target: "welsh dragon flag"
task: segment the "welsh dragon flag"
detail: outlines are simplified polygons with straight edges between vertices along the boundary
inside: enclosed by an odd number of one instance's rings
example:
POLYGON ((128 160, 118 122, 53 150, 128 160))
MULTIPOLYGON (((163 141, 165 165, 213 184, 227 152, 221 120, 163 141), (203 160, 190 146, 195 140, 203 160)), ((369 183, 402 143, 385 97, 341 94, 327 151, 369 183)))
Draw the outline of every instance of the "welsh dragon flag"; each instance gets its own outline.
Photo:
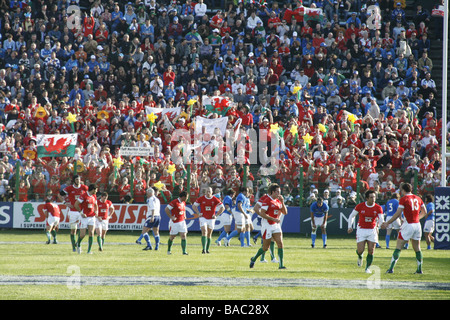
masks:
POLYGON ((36 136, 37 144, 37 151, 38 157, 73 157, 77 143, 77 138, 78 134, 61 134, 57 135, 47 134, 39 134, 36 136))
POLYGON ((310 20, 315 21, 322 21, 324 18, 323 12, 321 8, 312 8, 304 7, 304 21, 306 22, 310 20))
POLYGON ((173 120, 176 116, 180 115, 181 111, 181 107, 165 108, 161 108, 145 106, 146 114, 150 114, 152 113, 158 116, 161 115, 161 116, 168 115, 166 116, 170 119, 168 120, 173 120))
POLYGON ((212 113, 216 113, 220 115, 221 116, 225 116, 230 108, 231 108, 231 101, 224 97, 220 96, 214 96, 212 97, 203 97, 202 103, 206 110, 207 110, 212 113))

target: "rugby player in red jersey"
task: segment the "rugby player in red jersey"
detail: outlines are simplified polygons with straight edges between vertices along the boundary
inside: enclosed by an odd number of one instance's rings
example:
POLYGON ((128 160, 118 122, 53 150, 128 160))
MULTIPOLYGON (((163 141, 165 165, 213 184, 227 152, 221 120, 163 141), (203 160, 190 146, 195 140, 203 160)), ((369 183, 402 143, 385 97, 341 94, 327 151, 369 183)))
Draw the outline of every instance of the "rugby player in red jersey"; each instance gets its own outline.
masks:
POLYGON ((376 192, 373 190, 368 190, 365 194, 366 201, 359 204, 355 207, 350 216, 348 222, 348 233, 353 232, 353 225, 356 215, 359 215, 356 238, 357 240, 357 248, 356 252, 358 256, 358 266, 362 266, 362 255, 365 249, 366 242, 367 243, 368 253, 366 260, 366 266, 365 273, 371 273, 370 267, 372 263, 375 246, 378 242, 378 232, 377 225, 380 227, 384 220, 383 215, 383 210, 381 206, 375 203, 376 199, 376 192))
POLYGON ((186 191, 182 191, 177 199, 172 200, 165 208, 165 212, 168 216, 170 220, 169 223, 169 234, 170 236, 168 242, 168 254, 171 255, 171 248, 174 240, 177 235, 180 235, 181 240, 181 244, 183 255, 189 255, 186 251, 186 247, 187 245, 186 240, 187 232, 187 228, 185 220, 186 216, 186 205, 187 193, 186 191))
POLYGON ((114 206, 110 200, 108 200, 108 196, 109 196, 107 192, 103 192, 100 197, 97 201, 98 211, 98 220, 95 227, 97 235, 97 240, 99 247, 99 251, 103 251, 103 246, 105 237, 108 230, 108 224, 109 220, 114 213, 114 206))
POLYGON ((418 265, 416 273, 422 274, 423 256, 420 247, 420 243, 422 232, 420 221, 427 213, 426 207, 421 198, 413 194, 412 193, 412 186, 408 183, 403 183, 400 188, 402 197, 399 201, 399 205, 395 214, 387 221, 383 223, 381 227, 384 229, 398 218, 403 213, 405 220, 401 227, 397 241, 397 245, 392 257, 390 266, 386 273, 394 273, 394 268, 399 258, 401 251, 405 244, 411 240, 413 248, 416 254, 417 265, 418 265))
POLYGON ((43 211, 46 217, 46 232, 47 240, 46 244, 50 244, 51 240, 51 236, 53 236, 53 243, 57 245, 56 235, 59 228, 60 216, 61 211, 58 205, 52 202, 52 193, 51 191, 46 194, 46 198, 44 208, 43 206, 43 211))
POLYGON ((78 224, 80 223, 81 219, 80 213, 74 207, 75 203, 79 197, 83 194, 87 192, 88 188, 87 186, 81 183, 81 179, 79 175, 74 175, 73 180, 73 184, 68 186, 61 191, 60 196, 65 197, 65 203, 69 209, 68 214, 69 220, 69 224, 71 229, 70 233, 70 237, 72 245, 72 248, 75 253, 76 250, 76 245, 75 236, 77 232, 78 224))
POLYGON ((212 188, 208 187, 206 190, 206 194, 198 198, 193 205, 193 209, 195 213, 199 215, 199 222, 202 234, 201 240, 202 244, 202 254, 209 253, 209 249, 211 241, 212 233, 214 230, 216 217, 223 213, 225 208, 221 200, 214 196, 212 188), (216 209, 219 211, 216 214, 216 209), (200 207, 200 212, 198 208, 198 207, 200 207))
POLYGON ((287 214, 287 209, 284 203, 284 200, 281 194, 281 188, 276 183, 269 186, 267 198, 263 202, 259 211, 259 215, 263 218, 261 222, 263 245, 258 251, 256 255, 250 259, 250 268, 253 268, 256 261, 259 257, 269 249, 272 239, 273 238, 277 245, 278 249, 279 265, 279 269, 287 269, 283 264, 284 248, 280 221, 281 214, 287 214))
POLYGON ((92 184, 89 187, 87 192, 78 197, 78 198, 74 205, 75 209, 79 211, 81 216, 80 229, 80 234, 77 243, 77 250, 80 255, 81 251, 81 242, 84 238, 86 234, 86 228, 88 231, 88 249, 87 253, 92 254, 91 248, 92 248, 94 232, 95 232, 95 225, 98 220, 98 210, 97 199, 96 194, 98 189, 96 185, 92 184))

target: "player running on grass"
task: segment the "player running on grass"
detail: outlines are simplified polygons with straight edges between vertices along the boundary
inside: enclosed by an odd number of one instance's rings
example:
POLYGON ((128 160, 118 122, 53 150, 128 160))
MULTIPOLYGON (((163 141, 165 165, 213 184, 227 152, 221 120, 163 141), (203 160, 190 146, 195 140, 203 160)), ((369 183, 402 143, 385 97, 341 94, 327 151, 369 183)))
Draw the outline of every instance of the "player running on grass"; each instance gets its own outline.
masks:
POLYGON ((348 232, 349 234, 353 232, 353 225, 356 215, 359 215, 356 238, 357 240, 357 248, 356 252, 358 256, 358 267, 362 266, 362 255, 365 249, 365 246, 367 242, 367 245, 368 252, 366 260, 366 266, 365 273, 371 273, 370 267, 372 263, 375 247, 378 241, 377 221, 379 227, 384 220, 383 217, 383 210, 381 206, 375 203, 376 199, 376 194, 374 190, 370 190, 365 193, 366 201, 357 205, 349 216, 348 225, 348 232))
POLYGON ((399 206, 395 214, 387 221, 383 223, 381 227, 384 229, 403 213, 405 220, 401 228, 397 241, 397 245, 392 257, 390 266, 386 273, 394 273, 394 268, 399 258, 402 249, 407 242, 411 240, 413 248, 416 254, 417 266, 416 273, 421 274, 422 273, 423 256, 420 247, 420 242, 422 234, 420 219, 426 216, 427 212, 425 205, 420 197, 412 194, 412 186, 408 183, 403 183, 400 188, 401 194, 402 196, 399 202, 399 206))
POLYGON ((250 259, 250 268, 253 268, 256 261, 259 257, 269 249, 272 239, 273 238, 277 245, 278 249, 279 269, 283 269, 287 268, 283 264, 284 249, 280 218, 281 214, 287 214, 287 209, 284 203, 284 199, 281 193, 281 188, 276 184, 271 184, 268 190, 268 196, 262 204, 259 213, 262 218, 262 230, 263 246, 258 251, 255 256, 250 259))

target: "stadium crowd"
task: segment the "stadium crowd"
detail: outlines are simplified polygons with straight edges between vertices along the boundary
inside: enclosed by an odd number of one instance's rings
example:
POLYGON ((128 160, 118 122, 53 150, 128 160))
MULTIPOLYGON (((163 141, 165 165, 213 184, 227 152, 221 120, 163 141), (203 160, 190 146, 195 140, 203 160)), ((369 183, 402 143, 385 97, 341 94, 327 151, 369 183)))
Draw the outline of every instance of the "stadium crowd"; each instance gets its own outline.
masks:
MULTIPOLYGON (((330 201, 331 207, 351 206, 357 204, 357 177, 361 194, 369 188, 376 190, 380 201, 386 201, 399 187, 400 181, 418 182, 418 192, 424 195, 439 184, 441 168, 440 154, 441 122, 439 94, 433 79, 433 62, 429 56, 431 48, 430 31, 434 30, 432 42, 441 37, 434 26, 440 20, 419 4, 414 6, 412 17, 407 17, 405 1, 342 0, 294 1, 154 1, 72 0, 24 1, 0 0, 0 153, 0 197, 5 201, 42 201, 48 189, 57 195, 60 189, 71 183, 74 171, 81 176, 85 184, 97 183, 100 192, 107 190, 113 203, 123 201, 132 192, 134 202, 144 203, 147 188, 158 183, 158 198, 166 204, 190 183, 190 201, 195 200, 207 186, 213 186, 214 192, 224 195, 227 189, 239 190, 245 180, 254 192, 255 200, 273 181, 281 184, 287 205, 297 205, 301 196, 305 204, 315 200, 319 194, 330 201), (231 102, 226 111, 229 129, 239 123, 242 129, 257 129, 259 141, 269 141, 278 133, 284 142, 279 152, 279 171, 267 174, 266 165, 252 164, 248 172, 232 161, 221 164, 193 164, 189 180, 187 166, 179 162, 172 171, 171 153, 180 141, 171 138, 175 129, 187 129, 194 135, 193 119, 197 116, 220 118, 219 112, 207 108, 202 102, 211 97, 225 98, 231 102), (42 158, 37 156, 36 134, 63 134, 78 132, 78 144, 73 158, 42 158), (152 147, 155 153, 150 157, 125 157, 120 155, 121 146, 152 147), (155 121, 149 120, 146 107, 159 108, 181 107, 181 113, 173 117, 160 114, 155 121), (306 8, 322 8, 323 15, 310 15, 306 8), (68 114, 76 114, 77 122, 69 123, 68 114), (281 130, 275 133, 270 130, 276 123, 281 130), (117 166, 116 159, 121 159, 123 165, 117 166)), ((246 154, 236 154, 235 158, 244 157, 248 162, 250 142, 247 138, 246 154)))

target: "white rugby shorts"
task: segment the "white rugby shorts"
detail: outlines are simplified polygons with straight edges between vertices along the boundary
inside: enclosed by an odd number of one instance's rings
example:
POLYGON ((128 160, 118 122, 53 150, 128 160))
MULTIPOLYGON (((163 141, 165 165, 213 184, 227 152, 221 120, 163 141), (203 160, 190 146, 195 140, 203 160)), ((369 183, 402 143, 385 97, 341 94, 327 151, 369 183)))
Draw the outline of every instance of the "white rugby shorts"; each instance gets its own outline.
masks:
POLYGON ((188 233, 186 223, 185 221, 178 222, 176 223, 171 220, 170 222, 169 220, 169 234, 172 235, 177 235, 180 233, 188 233))
POLYGON ((371 229, 357 228, 356 237, 357 243, 361 242, 368 241, 375 243, 378 243, 378 233, 376 228, 371 229))
POLYGON ((406 241, 412 240, 416 240, 420 241, 422 236, 421 224, 419 223, 414 223, 410 224, 405 221, 402 226, 399 233, 399 238, 406 241))

